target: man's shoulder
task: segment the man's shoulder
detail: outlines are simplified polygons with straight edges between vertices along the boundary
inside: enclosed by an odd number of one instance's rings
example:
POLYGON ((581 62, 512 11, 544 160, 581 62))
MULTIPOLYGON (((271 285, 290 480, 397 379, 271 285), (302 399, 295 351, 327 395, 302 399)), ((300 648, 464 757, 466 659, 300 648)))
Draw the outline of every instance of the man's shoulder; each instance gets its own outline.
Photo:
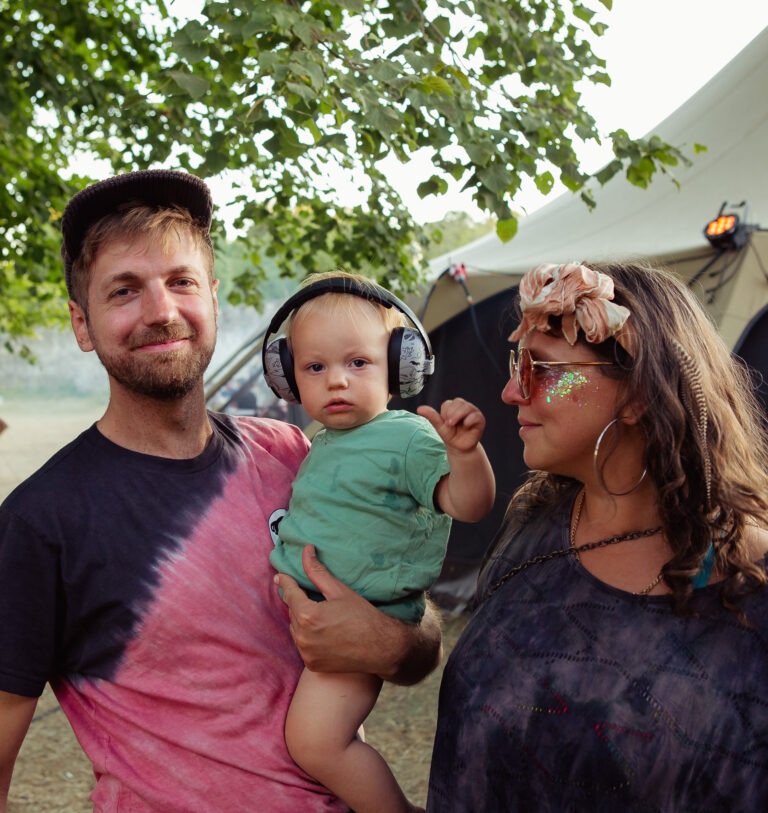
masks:
POLYGON ((50 501, 53 495, 63 486, 71 484, 75 475, 81 473, 86 461, 92 458, 93 435, 97 431, 93 425, 60 449, 38 469, 18 485, 1 504, 3 508, 26 505, 38 506, 50 501))
POLYGON ((303 459, 309 447, 309 441, 302 431, 295 425, 274 419, 243 416, 234 416, 223 413, 209 413, 215 431, 225 437, 235 439, 243 444, 251 451, 260 450, 276 458, 303 459))

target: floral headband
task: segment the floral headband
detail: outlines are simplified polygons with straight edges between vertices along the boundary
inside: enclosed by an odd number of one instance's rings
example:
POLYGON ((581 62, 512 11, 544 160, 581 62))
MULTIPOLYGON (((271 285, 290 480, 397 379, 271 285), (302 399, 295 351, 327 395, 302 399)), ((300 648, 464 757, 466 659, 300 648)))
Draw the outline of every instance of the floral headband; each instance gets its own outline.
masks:
POLYGON ((630 312, 626 307, 613 303, 614 291, 613 280, 607 275, 577 263, 569 263, 561 265, 547 264, 540 265, 525 274, 520 282, 519 289, 522 313, 522 320, 510 337, 510 341, 517 341, 535 329, 546 333, 551 330, 549 316, 562 316, 561 329, 565 338, 571 346, 577 341, 579 327, 583 330, 585 338, 589 343, 600 343, 612 336, 631 356, 633 335, 627 324, 630 312))

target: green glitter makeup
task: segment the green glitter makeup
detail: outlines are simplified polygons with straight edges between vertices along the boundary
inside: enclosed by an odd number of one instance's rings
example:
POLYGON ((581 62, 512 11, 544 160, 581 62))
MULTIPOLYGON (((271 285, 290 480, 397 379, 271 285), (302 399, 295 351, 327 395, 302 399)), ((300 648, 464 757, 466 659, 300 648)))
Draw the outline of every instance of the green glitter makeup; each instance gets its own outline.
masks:
POLYGON ((564 369, 560 371, 547 370, 541 383, 542 393, 547 403, 551 403, 555 400, 571 400, 580 407, 584 405, 582 398, 584 389, 591 381, 582 371, 564 369))

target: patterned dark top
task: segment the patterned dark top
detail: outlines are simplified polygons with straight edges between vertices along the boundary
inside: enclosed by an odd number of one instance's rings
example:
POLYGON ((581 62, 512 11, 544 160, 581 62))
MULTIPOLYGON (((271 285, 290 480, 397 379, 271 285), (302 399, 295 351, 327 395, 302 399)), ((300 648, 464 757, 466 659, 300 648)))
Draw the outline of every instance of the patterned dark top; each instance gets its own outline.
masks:
POLYGON ((480 603, 450 658, 443 676, 427 813, 541 811, 768 811, 768 695, 764 690, 768 666, 768 590, 743 601, 752 627, 746 627, 720 605, 718 585, 698 589, 692 598, 693 617, 675 617, 667 596, 637 596, 611 587, 594 578, 572 557, 550 561, 521 572, 488 596, 488 587, 515 565, 535 555, 566 546, 574 491, 555 508, 547 510, 517 533, 491 563, 479 587, 480 603))

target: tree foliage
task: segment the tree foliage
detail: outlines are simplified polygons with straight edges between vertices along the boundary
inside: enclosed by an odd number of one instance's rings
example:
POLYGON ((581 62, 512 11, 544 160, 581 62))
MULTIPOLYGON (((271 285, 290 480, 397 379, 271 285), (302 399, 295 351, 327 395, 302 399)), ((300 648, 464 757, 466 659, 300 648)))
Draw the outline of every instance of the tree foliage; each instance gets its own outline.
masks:
MULTIPOLYGON (((231 170, 241 211, 238 222, 250 236, 244 267, 230 293, 231 300, 259 303, 263 258, 270 257, 285 275, 298 275, 339 265, 374 276, 400 290, 418 278, 426 240, 389 180, 385 157, 406 161, 418 152, 431 160, 432 170, 417 188, 421 197, 446 191, 449 177, 459 181, 496 223, 503 240, 517 231, 512 205, 526 175, 546 194, 558 178, 591 205, 587 176, 580 169, 573 142, 598 138, 594 120, 581 104, 579 82, 609 83, 604 62, 593 53, 591 43, 604 29, 595 19, 597 3, 610 7, 609 0, 208 0, 199 18, 180 23, 170 20, 162 2, 69 0, 0 0, 0 46, 8 78, 0 90, 0 162, 6 182, 0 190, 0 257, 18 278, 48 285, 37 294, 51 297, 51 285, 59 280, 57 220, 66 201, 87 179, 67 175, 74 155, 82 151, 107 160, 115 171, 160 165, 189 169, 206 178, 231 170), (340 176, 350 177, 360 190, 356 203, 336 188, 340 176)), ((613 135, 615 160, 595 177, 601 184, 622 170, 630 182, 644 187, 656 172, 685 160, 679 151, 659 139, 633 141, 622 130, 613 135)), ((0 321, 0 330, 13 332, 13 325, 0 321)))
POLYGON ((456 211, 450 211, 441 220, 424 223, 423 229, 428 241, 424 252, 426 259, 430 260, 464 246, 468 243, 493 231, 496 223, 495 219, 491 217, 479 222, 470 217, 466 212, 456 211))

